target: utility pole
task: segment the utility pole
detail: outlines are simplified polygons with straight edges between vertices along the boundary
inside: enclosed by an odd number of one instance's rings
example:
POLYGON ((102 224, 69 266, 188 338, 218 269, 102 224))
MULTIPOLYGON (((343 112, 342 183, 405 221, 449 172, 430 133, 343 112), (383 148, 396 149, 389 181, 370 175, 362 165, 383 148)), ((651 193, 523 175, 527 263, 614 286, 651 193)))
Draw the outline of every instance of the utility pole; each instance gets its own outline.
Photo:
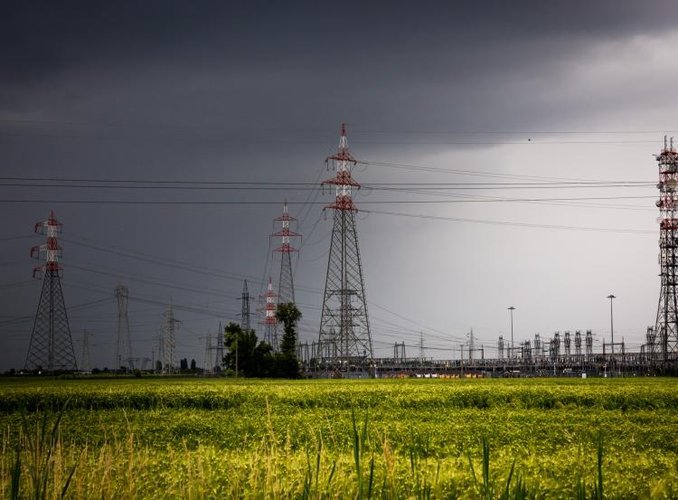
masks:
POLYGON ((473 354, 475 350, 474 337, 473 331, 471 327, 469 334, 468 333, 469 341, 469 347, 468 352, 469 350, 469 361, 473 361, 473 354))
POLYGON ((510 312, 510 316, 511 336, 511 352, 509 357, 513 357, 514 351, 514 327, 513 316, 513 312, 516 308, 513 306, 511 306, 507 308, 510 312))
POLYGON ((606 297, 611 300, 610 301, 610 314, 611 336, 611 350, 612 358, 614 358, 614 341, 613 320, 613 299, 616 299, 615 295, 611 294, 606 297))

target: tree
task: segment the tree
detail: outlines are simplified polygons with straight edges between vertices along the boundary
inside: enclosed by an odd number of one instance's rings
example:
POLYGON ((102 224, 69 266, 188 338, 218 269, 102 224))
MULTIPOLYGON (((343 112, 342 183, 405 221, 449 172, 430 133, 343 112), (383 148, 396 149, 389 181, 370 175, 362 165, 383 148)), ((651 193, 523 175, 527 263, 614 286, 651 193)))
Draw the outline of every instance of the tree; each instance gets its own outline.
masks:
POLYGON ((191 359, 190 367, 190 371, 195 372, 196 370, 196 361, 195 359, 191 359))
POLYGON ((188 363, 187 358, 182 358, 180 361, 180 371, 183 372, 188 370, 188 363))
POLYGON ((300 378, 300 366, 296 355, 297 335, 297 323, 302 315, 294 303, 284 303, 278 305, 276 312, 276 319, 283 324, 284 334, 281 343, 281 352, 276 355, 277 374, 286 378, 300 378))
POLYGON ((257 336, 253 330, 243 330, 237 323, 229 323, 225 328, 224 346, 228 350, 223 360, 225 367, 235 372, 237 370, 239 376, 252 377, 265 377, 271 375, 272 357, 272 347, 267 343, 263 342, 258 342, 257 336))

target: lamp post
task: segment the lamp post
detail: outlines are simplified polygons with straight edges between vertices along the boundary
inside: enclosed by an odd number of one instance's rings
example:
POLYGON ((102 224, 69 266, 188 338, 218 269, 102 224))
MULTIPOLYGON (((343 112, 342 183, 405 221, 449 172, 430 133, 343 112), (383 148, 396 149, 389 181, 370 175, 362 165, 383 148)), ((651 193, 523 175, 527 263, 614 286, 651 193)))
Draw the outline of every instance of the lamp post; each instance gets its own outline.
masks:
POLYGON ((613 299, 616 299, 615 295, 611 294, 606 297, 611 300, 610 301, 610 313, 611 335, 611 350, 612 356, 614 359, 614 342, 613 321, 613 299))
POLYGON ((507 307, 510 312, 511 326, 511 355, 508 357, 512 357, 514 353, 514 335, 513 316, 513 312, 516 308, 513 306, 507 307))

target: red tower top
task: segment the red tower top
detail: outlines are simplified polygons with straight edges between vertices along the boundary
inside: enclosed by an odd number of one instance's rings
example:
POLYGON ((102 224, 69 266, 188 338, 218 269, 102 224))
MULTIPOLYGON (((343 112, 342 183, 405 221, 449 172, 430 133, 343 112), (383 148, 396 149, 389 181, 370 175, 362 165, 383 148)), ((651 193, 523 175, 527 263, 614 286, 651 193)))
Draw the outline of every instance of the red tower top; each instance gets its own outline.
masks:
POLYGON ((335 185, 335 202, 327 207, 337 210, 357 211, 352 199, 352 188, 360 189, 360 185, 352 177, 351 173, 352 167, 358 163, 350 153, 348 149, 345 124, 342 123, 341 128, 339 146, 336 154, 327 158, 326 163, 332 161, 336 168, 336 177, 323 181, 322 185, 335 185))
POLYGON ((41 255, 45 255, 45 264, 35 267, 33 273, 34 278, 40 277, 43 271, 60 273, 62 269, 57 260, 61 257, 62 248, 58 244, 58 236, 62 230, 62 224, 57 220, 53 211, 51 211, 47 220, 36 223, 34 230, 37 234, 46 235, 46 243, 42 245, 32 247, 30 254, 32 258, 39 259, 41 255))
POLYGON ((281 230, 274 233, 270 236, 277 236, 282 238, 281 246, 274 249, 275 252, 289 253, 298 251, 299 250, 291 246, 290 241, 290 237, 297 237, 301 238, 301 234, 291 230, 290 227, 290 223, 297 221, 297 219, 289 215, 287 201, 284 202, 282 215, 274 219, 275 222, 281 222, 282 226, 281 230))
POLYGON ((666 135, 664 138, 664 146, 659 155, 656 156, 659 168, 659 182, 657 186, 659 190, 659 200, 655 203, 661 212, 660 221, 660 229, 673 230, 678 229, 678 219, 675 212, 678 210, 678 154, 673 145, 673 137, 668 145, 666 135))

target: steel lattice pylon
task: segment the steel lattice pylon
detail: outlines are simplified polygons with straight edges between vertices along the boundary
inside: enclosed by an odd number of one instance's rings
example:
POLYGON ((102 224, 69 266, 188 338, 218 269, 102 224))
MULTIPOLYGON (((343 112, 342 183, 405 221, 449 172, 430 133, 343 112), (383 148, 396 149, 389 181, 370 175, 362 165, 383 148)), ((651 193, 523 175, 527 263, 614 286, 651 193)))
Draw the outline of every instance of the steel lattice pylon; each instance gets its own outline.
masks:
POLYGON ((240 324, 243 331, 248 331, 251 329, 250 322, 250 296, 249 294, 247 280, 245 280, 243 286, 241 297, 241 322, 240 324))
POLYGON ((326 362, 337 365, 342 369, 348 369, 351 364, 365 365, 372 357, 373 353, 364 283, 355 217, 356 208, 352 199, 352 189, 361 187, 351 176, 351 169, 357 163, 348 150, 345 127, 342 123, 338 153, 328 158, 336 167, 336 177, 323 182, 336 188, 335 202, 327 207, 334 210, 333 227, 321 316, 319 339, 319 356, 326 362))
POLYGON ((273 221, 280 222, 282 226, 281 230, 274 233, 270 236, 281 237, 281 245, 273 250, 281 254, 281 262, 280 275, 278 285, 278 303, 295 303, 294 285, 291 254, 299 251, 291 245, 290 238, 301 238, 300 234, 291 230, 290 223, 296 221, 297 219, 289 215, 287 201, 285 201, 283 209, 283 215, 273 221))
POLYGON ((57 236, 61 231, 61 224, 51 211, 49 218, 35 225, 35 233, 47 235, 47 242, 40 246, 36 246, 31 249, 31 256, 37 258, 44 254, 46 263, 34 269, 33 276, 43 275, 43 284, 33 327, 25 365, 25 370, 44 370, 48 372, 61 371, 77 371, 77 366, 61 283, 61 273, 62 269, 58 262, 61 250, 58 244, 57 236))
POLYGON ((217 335, 216 354, 215 359, 215 363, 214 365, 215 371, 220 371, 223 364, 224 354, 224 330, 220 321, 219 325, 219 329, 217 335))
POLYGON ((119 284, 115 289, 115 295, 117 300, 118 310, 118 316, 116 336, 116 347, 114 363, 115 371, 119 370, 124 366, 131 370, 134 369, 133 363, 130 333, 128 315, 128 304, 129 292, 127 287, 119 284))
POLYGON ((176 325, 180 322, 175 319, 172 305, 171 303, 166 307, 164 328, 161 340, 160 351, 160 357, 163 363, 162 372, 168 374, 175 373, 177 370, 176 355, 176 325))
POLYGON ((661 284, 655 330, 659 344, 657 353, 660 361, 665 363, 678 361, 678 297, 677 288, 678 284, 676 268, 678 264, 678 199, 678 154, 673 146, 673 137, 669 146, 665 136, 663 149, 656 157, 659 168, 659 180, 658 187, 660 192, 659 199, 656 204, 660 211, 660 235, 659 242, 660 252, 659 256, 661 284))

